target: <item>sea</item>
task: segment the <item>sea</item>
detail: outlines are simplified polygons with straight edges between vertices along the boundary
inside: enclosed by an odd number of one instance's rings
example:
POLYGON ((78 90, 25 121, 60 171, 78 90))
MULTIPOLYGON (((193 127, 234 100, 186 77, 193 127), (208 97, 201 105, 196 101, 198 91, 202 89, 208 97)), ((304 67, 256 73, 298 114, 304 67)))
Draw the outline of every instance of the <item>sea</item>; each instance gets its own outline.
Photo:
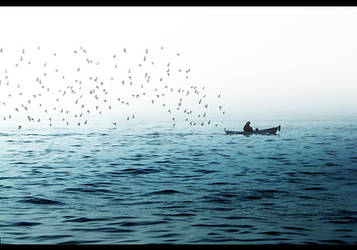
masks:
POLYGON ((81 128, 32 128, 2 127, 0 133, 0 244, 357 244, 357 120, 335 121, 290 121, 267 121, 251 124, 262 129, 281 125, 281 131, 274 135, 225 135, 223 128, 241 130, 245 122, 227 122, 224 126, 214 127, 198 126, 192 127, 179 123, 174 128, 170 123, 140 122, 115 127, 81 128))

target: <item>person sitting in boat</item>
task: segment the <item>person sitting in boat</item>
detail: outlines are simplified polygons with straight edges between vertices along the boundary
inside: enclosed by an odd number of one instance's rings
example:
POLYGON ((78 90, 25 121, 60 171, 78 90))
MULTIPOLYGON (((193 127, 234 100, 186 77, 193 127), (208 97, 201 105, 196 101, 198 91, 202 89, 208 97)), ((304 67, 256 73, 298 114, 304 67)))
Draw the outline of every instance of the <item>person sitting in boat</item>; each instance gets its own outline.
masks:
POLYGON ((243 129, 244 132, 253 132, 253 129, 250 125, 250 121, 246 122, 246 123, 243 129))

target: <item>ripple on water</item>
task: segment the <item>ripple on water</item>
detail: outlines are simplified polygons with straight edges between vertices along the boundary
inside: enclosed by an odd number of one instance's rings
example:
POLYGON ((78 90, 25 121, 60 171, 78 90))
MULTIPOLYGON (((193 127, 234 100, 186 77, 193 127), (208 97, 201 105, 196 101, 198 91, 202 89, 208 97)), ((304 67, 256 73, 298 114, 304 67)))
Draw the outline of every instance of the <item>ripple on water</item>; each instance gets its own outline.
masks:
POLYGON ((108 189, 98 188, 67 188, 63 191, 66 192, 74 193, 78 192, 83 193, 87 193, 98 194, 98 195, 102 193, 112 193, 113 191, 108 189))
POLYGON ((326 175, 327 173, 328 172, 314 171, 299 171, 300 174, 307 175, 326 175))
POLYGON ((324 191, 328 189, 322 187, 318 187, 312 186, 313 187, 309 187, 303 188, 303 190, 310 191, 324 191))
POLYGON ((101 242, 103 240, 81 240, 79 241, 73 240, 69 241, 66 241, 58 243, 60 245, 71 245, 86 244, 93 244, 101 242))
POLYGON ((65 235, 57 234, 55 235, 43 235, 35 237, 33 237, 33 241, 34 240, 37 242, 41 242, 45 241, 45 242, 49 240, 55 240, 65 238, 69 238, 73 236, 71 235, 67 235, 67 234, 65 235))
POLYGON ((63 222, 75 222, 82 223, 96 221, 106 221, 111 219, 109 217, 101 218, 96 218, 80 217, 76 217, 78 218, 74 218, 63 220, 63 222))
POLYGON ((329 244, 341 244, 343 245, 347 243, 347 242, 340 240, 334 239, 330 239, 332 240, 319 240, 319 242, 329 244))
POLYGON ((337 216, 334 218, 330 218, 328 222, 334 224, 357 224, 357 217, 347 216, 337 216))
POLYGON ((145 193, 144 196, 161 195, 167 195, 180 194, 184 194, 186 193, 175 190, 169 189, 165 189, 163 190, 155 191, 153 192, 145 193))
POLYGON ((29 196, 22 199, 18 201, 20 202, 34 204, 39 205, 37 204, 44 205, 63 205, 64 203, 59 201, 42 198, 29 196))
POLYGON ((299 231, 311 231, 311 229, 301 227, 287 226, 286 226, 281 227, 288 230, 299 231))
POLYGON ((142 226, 146 226, 162 224, 166 224, 168 222, 165 220, 155 220, 151 221, 136 221, 122 222, 120 225, 124 227, 131 227, 142 226))
POLYGON ((328 162, 324 164, 326 165, 324 166, 341 166, 343 165, 332 162, 328 162))
POLYGON ((118 170, 109 172, 109 175, 113 176, 128 175, 143 175, 157 173, 162 171, 160 169, 152 168, 143 168, 145 169, 137 168, 125 168, 127 169, 118 170))
POLYGON ((20 222, 16 222, 11 224, 11 226, 16 227, 28 227, 33 226, 40 225, 43 223, 36 222, 32 222, 22 221, 20 222))
POLYGON ((206 174, 211 174, 212 173, 219 172, 217 170, 213 170, 201 169, 198 169, 194 170, 194 172, 206 174))
POLYGON ((212 183, 207 184, 210 185, 219 185, 217 186, 224 185, 228 185, 231 183, 223 182, 214 182, 212 183))
POLYGON ((152 214, 157 216, 172 217, 192 217, 196 216, 196 214, 188 213, 160 213, 156 214, 152 214))
POLYGON ((37 162, 28 162, 20 161, 18 162, 14 162, 11 164, 16 165, 30 165, 37 164, 37 162))

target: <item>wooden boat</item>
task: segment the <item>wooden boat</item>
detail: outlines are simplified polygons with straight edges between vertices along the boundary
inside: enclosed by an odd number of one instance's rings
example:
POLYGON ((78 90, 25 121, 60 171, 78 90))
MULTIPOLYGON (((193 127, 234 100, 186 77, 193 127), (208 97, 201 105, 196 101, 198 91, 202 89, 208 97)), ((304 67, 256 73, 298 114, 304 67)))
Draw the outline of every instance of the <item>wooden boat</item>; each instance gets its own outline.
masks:
POLYGON ((281 127, 280 125, 277 127, 276 127, 260 130, 256 130, 251 132, 237 131, 232 131, 224 129, 225 133, 228 134, 236 134, 249 135, 256 134, 271 135, 276 134, 277 131, 280 131, 281 127))

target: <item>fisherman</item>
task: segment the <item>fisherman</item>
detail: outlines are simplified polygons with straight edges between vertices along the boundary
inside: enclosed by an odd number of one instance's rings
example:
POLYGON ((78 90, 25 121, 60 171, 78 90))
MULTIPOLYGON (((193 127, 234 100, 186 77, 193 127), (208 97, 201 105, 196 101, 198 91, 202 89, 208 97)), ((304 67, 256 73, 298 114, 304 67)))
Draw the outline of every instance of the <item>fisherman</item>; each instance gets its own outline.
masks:
POLYGON ((250 121, 246 122, 246 123, 243 129, 244 132, 253 132, 253 129, 250 125, 250 121))

